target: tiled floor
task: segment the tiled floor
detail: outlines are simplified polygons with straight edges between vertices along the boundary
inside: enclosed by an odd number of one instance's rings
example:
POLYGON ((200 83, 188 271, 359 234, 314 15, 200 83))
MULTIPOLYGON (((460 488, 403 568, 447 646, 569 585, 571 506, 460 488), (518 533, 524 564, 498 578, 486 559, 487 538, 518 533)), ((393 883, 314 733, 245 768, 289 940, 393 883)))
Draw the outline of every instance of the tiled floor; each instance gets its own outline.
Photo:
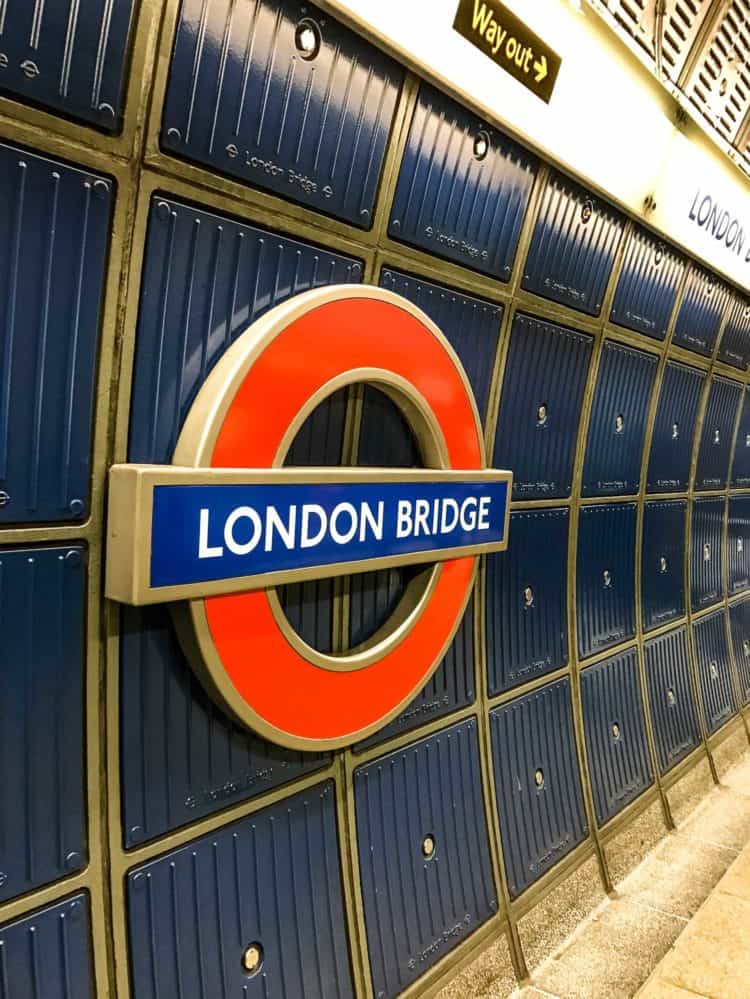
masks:
POLYGON ((750 846, 747 846, 688 925, 639 994, 640 999, 669 999, 680 996, 699 996, 714 999, 743 999, 750 996, 750 846))
MULTIPOLYGON (((628 999, 638 993, 640 999, 695 999, 696 995, 718 999, 750 999, 750 754, 723 776, 722 786, 714 790, 676 832, 666 837, 646 860, 618 885, 616 897, 604 901, 552 956, 533 971, 530 984, 513 992, 513 999, 628 999)), ((490 989, 477 999, 502 995, 490 989)))

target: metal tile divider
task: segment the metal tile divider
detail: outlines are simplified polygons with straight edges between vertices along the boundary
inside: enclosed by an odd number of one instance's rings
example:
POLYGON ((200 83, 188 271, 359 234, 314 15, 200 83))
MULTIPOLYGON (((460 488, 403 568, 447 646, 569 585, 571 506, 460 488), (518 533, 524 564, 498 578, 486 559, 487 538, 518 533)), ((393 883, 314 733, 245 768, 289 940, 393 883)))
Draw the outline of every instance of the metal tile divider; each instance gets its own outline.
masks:
MULTIPOLYGON (((698 670, 698 660, 693 627, 695 621, 709 612, 723 607, 726 618, 727 597, 726 592, 727 535, 726 524, 726 510, 735 440, 742 409, 741 397, 736 411, 732 442, 727 468, 727 478, 725 488, 718 490, 696 490, 695 481, 704 423, 706 418, 716 361, 733 302, 730 294, 721 318, 702 393, 693 441, 688 494, 688 508, 686 520, 685 569, 688 654, 692 689, 697 711, 702 744, 714 782, 719 784, 719 778, 709 743, 711 738, 706 722, 698 670), (693 610, 691 569, 692 555, 692 517, 695 500, 711 496, 722 497, 725 501, 722 521, 721 554, 725 564, 722 576, 722 599, 709 607, 693 610)), ((700 265, 694 264, 690 268, 700 269, 700 265)))
POLYGON ((28 103, 23 98, 5 94, 0 97, 0 116, 14 122, 21 122, 37 131, 42 143, 57 139, 76 151, 76 156, 93 152, 101 154, 127 162, 139 152, 143 127, 143 112, 149 98, 163 0, 134 0, 133 18, 124 66, 123 89, 123 126, 120 132, 110 133, 76 119, 63 111, 46 110, 40 106, 28 103))
MULTIPOLYGON (((687 280, 689 265, 684 268, 677 290, 661 348, 660 357, 646 423, 640 474, 637 510, 635 564, 636 636, 637 661, 641 690, 641 703, 644 716, 651 764, 665 824, 668 830, 674 828, 674 822, 660 771, 653 720, 650 703, 645 661, 645 642, 648 638, 679 626, 679 621, 672 621, 663 627, 646 632, 643 626, 642 580, 643 576, 643 531, 646 502, 649 498, 647 491, 647 476, 657 411, 673 333, 687 280)), ((689 597, 683 557, 683 592, 686 610, 679 620, 687 620, 687 601, 689 597)), ((658 494, 652 498, 661 502, 668 494, 658 494)), ((687 495, 677 492, 673 497, 680 498, 687 495)), ((685 520, 688 521, 688 511, 686 502, 685 520)))
MULTIPOLYGON (((593 844, 603 888, 609 895, 613 888, 597 826, 586 746, 580 687, 581 660, 579 655, 577 617, 577 568, 579 521, 582 496, 583 471, 595 391, 604 343, 606 318, 609 314, 632 223, 625 224, 602 302, 600 325, 596 331, 593 352, 583 400, 574 461, 571 494, 571 511, 568 540, 568 603, 567 607, 571 670, 571 694, 579 769, 589 830, 588 834, 593 844)), ((604 498, 596 498, 599 503, 604 498)))

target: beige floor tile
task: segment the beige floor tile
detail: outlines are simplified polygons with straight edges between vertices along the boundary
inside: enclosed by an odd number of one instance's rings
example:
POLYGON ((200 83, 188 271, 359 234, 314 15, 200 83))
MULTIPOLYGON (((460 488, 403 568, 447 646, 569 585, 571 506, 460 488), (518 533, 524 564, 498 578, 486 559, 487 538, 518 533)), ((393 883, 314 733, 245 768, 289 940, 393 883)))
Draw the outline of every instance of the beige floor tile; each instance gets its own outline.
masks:
POLYGON ((661 967, 660 977, 684 989, 716 999, 750 999, 750 902, 719 891, 714 894, 691 922, 661 967))
POLYGON ((695 809, 705 802, 706 798, 715 788, 708 760, 704 755, 668 791, 667 795, 673 819, 678 827, 686 821, 695 809))
POLYGON ((721 882, 720 887, 721 891, 738 896, 750 901, 750 850, 746 849, 734 862, 721 882))
POLYGON ((640 815, 604 845, 604 850, 607 866, 612 883, 618 886, 668 834, 661 802, 658 796, 640 815))
POLYGON ((649 981, 637 995, 637 999, 709 999, 709 998, 690 991, 687 991, 671 983, 659 978, 649 981))
POLYGON ((436 995, 434 999, 465 999, 470 996, 474 999, 506 999, 517 987, 517 980, 514 975, 507 936, 504 934, 489 945, 447 985, 436 995))
POLYGON ((578 926, 606 897, 600 878, 597 860, 593 855, 519 920, 518 928, 522 947, 527 965, 530 972, 547 957, 553 954, 578 926))
POLYGON ((534 984, 543 990, 567 999, 630 999, 645 981, 686 925, 684 920, 633 904, 624 900, 616 900, 606 907, 579 932, 557 958, 542 965, 533 976, 534 984))
POLYGON ((680 834, 732 849, 739 852, 750 839, 750 795, 744 795, 729 787, 725 787, 711 796, 705 807, 701 807, 681 828, 680 834))
POLYGON ((733 850, 698 841, 684 834, 670 835, 656 850, 617 887, 622 898, 649 905, 675 915, 689 918, 697 911, 720 880, 736 857, 733 850))
POLYGON ((748 739, 746 731, 741 719, 737 718, 732 724, 730 734, 717 746, 712 751, 712 756, 719 780, 723 782, 727 773, 739 763, 748 752, 748 739))
POLYGON ((742 793, 750 795, 750 752, 744 756, 745 757, 720 778, 722 783, 742 793))
POLYGON ((513 993, 511 999, 561 999, 549 992, 542 991, 533 986, 527 986, 513 993))

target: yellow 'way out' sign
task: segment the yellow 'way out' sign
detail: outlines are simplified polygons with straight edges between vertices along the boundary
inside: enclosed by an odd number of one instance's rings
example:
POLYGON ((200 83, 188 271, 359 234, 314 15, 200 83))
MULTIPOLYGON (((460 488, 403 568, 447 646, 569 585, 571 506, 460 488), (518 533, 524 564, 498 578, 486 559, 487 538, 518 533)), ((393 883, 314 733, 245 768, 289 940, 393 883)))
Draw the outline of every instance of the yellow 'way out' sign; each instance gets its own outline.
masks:
POLYGON ((549 103, 561 62, 560 57, 509 10, 496 0, 460 0, 453 27, 457 31, 537 96, 549 103))

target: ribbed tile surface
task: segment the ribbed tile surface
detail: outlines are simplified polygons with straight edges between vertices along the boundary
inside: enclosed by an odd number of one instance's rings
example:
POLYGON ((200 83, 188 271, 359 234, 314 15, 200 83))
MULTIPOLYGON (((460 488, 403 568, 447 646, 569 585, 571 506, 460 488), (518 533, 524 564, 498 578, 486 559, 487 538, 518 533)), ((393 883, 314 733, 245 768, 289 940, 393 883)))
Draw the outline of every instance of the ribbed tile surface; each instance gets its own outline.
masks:
POLYGON ((635 568, 635 532, 636 512, 635 503, 583 507, 580 512, 578 540, 576 605, 579 657, 586 658, 635 635, 635 599, 634 590, 635 568))
POLYGON ((664 339, 668 325, 685 269, 683 258, 673 250, 644 229, 634 227, 630 233, 614 297, 610 318, 613 323, 660 340, 664 339))
POLYGON ((402 160, 389 225, 390 235, 436 255, 506 281, 510 277, 521 227, 536 172, 536 159, 510 139, 428 85, 422 83, 402 160))
POLYGON ((547 182, 524 268, 523 288, 591 315, 598 315, 601 310, 603 297, 623 228, 622 217, 606 204, 562 176, 552 172, 547 182))
POLYGON ((735 594, 750 587, 750 496, 738 496, 729 498, 728 512, 727 552, 729 575, 729 594, 735 594))
POLYGON ((162 608, 124 608, 122 612, 121 667, 121 733, 123 830, 125 846, 131 847, 243 800, 249 799, 322 766, 328 760, 324 755, 294 752, 272 745, 236 725, 215 706, 202 689, 181 652, 169 617, 162 608))
MULTIPOLYGON (((347 407, 348 389, 341 389, 328 396, 311 412, 297 432, 284 462, 285 466, 338 466, 342 463, 344 432, 347 407)), ((333 582, 331 578, 319 578, 278 587, 279 600, 291 625, 307 644, 321 652, 328 653, 333 650, 333 582)))
POLYGON ((691 601, 693 610, 699 610, 719 601, 723 597, 724 547, 722 543, 724 511, 724 500, 720 499, 694 500, 692 512, 691 564, 691 601))
POLYGON ((497 904, 490 861, 486 818, 482 797, 476 722, 473 718, 355 770, 354 788, 361 885, 374 996, 384 999, 396 996, 496 912, 497 904), (428 836, 435 850, 425 853, 428 836))
MULTIPOLYGON (((359 438, 357 444, 357 465, 373 467, 421 467, 423 463, 415 436, 402 413, 385 394, 368 384, 363 390, 359 438)), ((348 583, 350 593, 349 608, 349 646, 353 647, 368 639, 378 631, 396 609, 411 578, 419 571, 419 567, 396 567, 349 575, 348 583)))
POLYGON ((711 383, 706 409, 703 420, 701 439, 697 463, 694 489, 699 490, 721 489, 726 487, 736 417, 742 391, 738 384, 719 377, 713 377, 711 383))
POLYGON ((744 599, 730 606, 729 615, 731 638, 741 697, 743 706, 750 701, 750 599, 744 599))
POLYGON ((641 570, 643 627, 646 631, 663 625, 684 615, 685 610, 684 561, 687 504, 685 500, 653 502, 644 504, 641 570))
POLYGON ((589 336, 518 313, 514 318, 502 389, 493 458, 494 467, 513 469, 513 499, 565 497, 570 493, 581 406, 593 343, 589 336))
POLYGON ((225 0, 183 0, 174 47, 160 140, 165 149, 363 228, 370 228, 383 159, 404 71, 385 55, 313 5, 292 0, 258 0, 254 4, 225 0))
POLYGON ((0 243, 0 490, 9 497, 0 507, 0 523, 83 520, 89 509, 92 422, 100 319, 112 204, 112 185, 109 180, 6 145, 0 145, 0 211, 4 235, 0 243))
POLYGON ((566 665, 568 661, 567 609, 567 553, 569 518, 567 509, 554 510, 518 511, 512 512, 510 529, 513 540, 507 551, 487 556, 486 621, 486 642, 489 694, 493 695, 566 665))
POLYGON ((637 494, 640 486, 640 474, 646 419, 657 367, 657 357, 608 341, 604 345, 600 361, 588 432, 581 493, 586 496, 637 494))
POLYGON ((708 732, 712 733, 724 724, 736 710, 736 704, 731 673, 725 627, 725 617, 722 609, 701 619, 693 624, 697 671, 701 693, 704 718, 708 732))
POLYGON ((0 784, 4 804, 0 811, 0 902, 82 869, 86 859, 84 749, 86 550, 78 544, 57 547, 0 549, 0 668, 3 695, 0 699, 0 784))
POLYGON ((597 821, 602 826, 651 784, 653 777, 647 742, 636 649, 619 656, 602 662, 583 671, 580 678, 582 707, 588 762, 597 821))
POLYGON ((695 428, 705 375, 698 370, 673 361, 668 361, 664 370, 652 435, 647 474, 647 492, 652 493, 687 491, 689 480, 695 428))
POLYGON ((365 385, 363 392, 359 437, 357 447, 357 464, 361 466, 384 467, 421 467, 423 463, 421 457, 417 440, 405 417, 392 401, 381 391, 370 385, 365 385))
POLYGON ((666 773, 688 754, 700 742, 700 732, 690 673, 686 628, 682 626, 645 643, 645 660, 650 712, 654 731, 660 770, 662 774, 666 773))
POLYGON ((133 0, 56 0, 46 3, 42 0, 6 0, 0 8, 0 50, 2 54, 0 84, 10 94, 112 132, 121 128, 128 40, 135 5, 133 0))
POLYGON ((136 462, 162 462, 170 460, 184 419, 200 385, 227 348, 255 319, 294 294, 327 284, 357 282, 362 278, 360 262, 225 217, 156 196, 152 201, 146 243, 137 335, 128 460, 136 462))
POLYGON ((711 355, 719 330, 721 321, 730 296, 729 288, 717 280, 713 274, 694 264, 688 275, 684 293, 677 317, 672 342, 705 356, 711 355))
POLYGON ((587 828, 574 735, 569 680, 563 679, 489 712, 490 718, 495 786, 505 866, 511 897, 516 897, 586 837, 587 828))
POLYGON ((746 387, 743 393, 743 403, 737 433, 730 482, 731 487, 750 487, 750 388, 746 387))
POLYGON ((736 296, 730 308, 729 319, 722 335, 718 356, 722 360, 744 371, 750 362, 750 303, 746 300, 736 296))
POLYGON ((382 729, 356 748, 363 748, 418 728, 434 720, 448 715, 473 702, 475 698, 474 600, 472 596, 451 644, 440 665, 429 680, 404 711, 382 729))
POLYGON ((133 999, 203 999, 236 996, 251 999, 287 999, 292 996, 313 999, 342 999, 354 996, 345 928, 333 783, 325 783, 225 827, 130 871, 127 878, 129 946, 133 999), (248 975, 243 968, 242 956, 251 943, 259 948, 262 962, 256 974, 248 975))
POLYGON ((503 311, 500 306, 387 268, 381 272, 380 285, 408 299, 424 311, 442 331, 456 351, 469 379, 481 418, 484 419, 503 311))
POLYGON ((334 597, 333 582, 329 577, 284 585, 278 589, 280 603, 288 620, 292 627, 309 646, 323 653, 330 653, 333 648, 333 632, 332 605, 334 597))
POLYGON ((0 925, 0 995, 5 999, 94 999, 96 990, 93 979, 88 906, 88 897, 82 893, 65 901, 38 911, 21 919, 0 925))

